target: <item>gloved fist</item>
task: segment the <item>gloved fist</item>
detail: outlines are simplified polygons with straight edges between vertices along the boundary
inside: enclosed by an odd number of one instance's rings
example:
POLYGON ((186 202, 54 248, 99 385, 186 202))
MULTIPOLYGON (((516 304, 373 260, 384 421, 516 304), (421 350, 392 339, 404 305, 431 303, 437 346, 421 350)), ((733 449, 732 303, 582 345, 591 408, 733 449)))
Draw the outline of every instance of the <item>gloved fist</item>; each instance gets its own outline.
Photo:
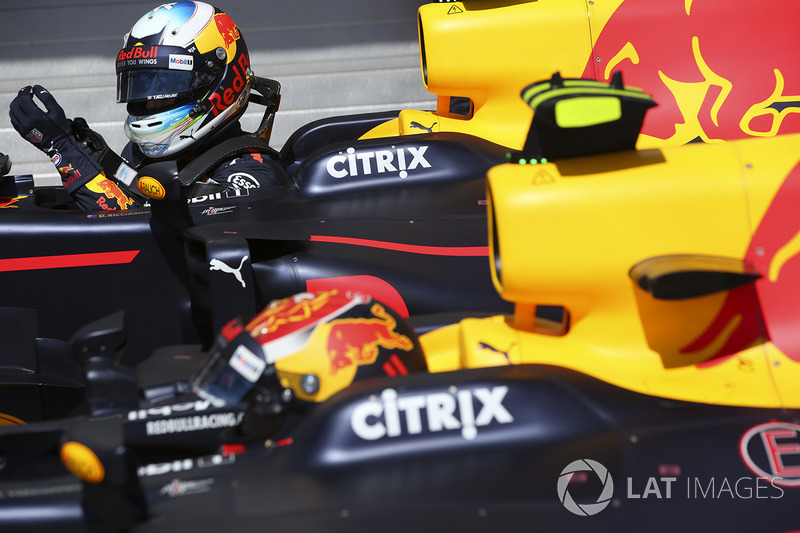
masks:
POLYGON ((102 168, 78 143, 73 131, 71 122, 67 119, 63 110, 52 95, 39 84, 22 88, 11 103, 9 113, 12 125, 20 135, 49 156, 61 175, 63 183, 70 195, 86 183, 103 172, 102 168), (42 109, 34 102, 34 97, 38 98, 47 110, 42 109))
POLYGON ((63 110, 52 95, 40 85, 36 85, 22 88, 10 105, 9 113, 12 125, 21 136, 52 157, 54 151, 58 150, 60 144, 70 142, 71 128, 63 110), (38 98, 48 111, 42 110, 34 101, 34 96, 38 98))

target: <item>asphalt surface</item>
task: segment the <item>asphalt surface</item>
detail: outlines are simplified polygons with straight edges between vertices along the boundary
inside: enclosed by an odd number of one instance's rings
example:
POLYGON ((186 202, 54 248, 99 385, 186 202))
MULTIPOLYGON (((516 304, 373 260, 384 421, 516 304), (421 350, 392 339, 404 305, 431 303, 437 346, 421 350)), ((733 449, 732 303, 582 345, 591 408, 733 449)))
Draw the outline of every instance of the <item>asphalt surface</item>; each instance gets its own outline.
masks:
MULTIPOLYGON (((255 75, 276 79, 282 84, 282 100, 272 136, 272 145, 278 150, 294 130, 309 122, 324 117, 394 109, 435 109, 435 97, 422 85, 416 17, 421 0, 339 0, 335 2, 316 0, 268 1, 228 0, 215 3, 235 20, 247 43, 255 75)), ((136 20, 159 2, 112 0, 77 0, 69 5, 60 0, 38 0, 34 2, 2 2, 0 10, 0 151, 11 156, 14 174, 32 174, 39 180, 51 180, 58 175, 47 157, 18 136, 8 117, 8 106, 21 87, 36 84, 46 87, 64 108, 68 117, 82 116, 118 152, 127 141, 122 126, 126 116, 124 104, 116 104, 114 62, 124 35, 136 20)), ((261 117, 257 109, 248 111, 242 120, 245 129, 255 130, 261 117)))

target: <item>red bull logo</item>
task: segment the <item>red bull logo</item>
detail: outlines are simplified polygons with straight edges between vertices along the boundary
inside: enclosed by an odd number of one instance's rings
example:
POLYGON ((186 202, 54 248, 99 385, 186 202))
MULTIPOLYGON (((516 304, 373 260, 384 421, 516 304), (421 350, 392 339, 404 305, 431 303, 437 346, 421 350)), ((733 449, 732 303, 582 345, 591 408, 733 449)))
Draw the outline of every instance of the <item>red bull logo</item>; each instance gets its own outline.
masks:
POLYGON ((57 168, 62 178, 64 187, 67 187, 80 177, 81 175, 80 171, 74 169, 72 165, 68 163, 68 165, 57 168))
POLYGON ((763 276, 757 282, 730 291, 717 315, 706 330, 694 341, 682 349, 682 353, 690 354, 707 349, 711 360, 704 365, 713 365, 754 344, 769 340, 787 356, 800 363, 800 339, 797 334, 797 325, 800 321, 800 309, 792 296, 800 291, 800 228, 796 222, 796 207, 800 198, 800 165, 796 165, 782 184, 752 237, 744 258, 763 276))
POLYGON ((238 28, 231 18, 226 13, 222 13, 215 15, 214 19, 217 29, 222 37, 226 49, 228 49, 234 42, 240 38, 240 33, 238 28))
POLYGON ((224 111, 238 100, 243 93, 243 90, 249 81, 249 77, 247 73, 250 66, 248 57, 245 53, 239 56, 237 63, 232 66, 234 74, 230 87, 222 87, 219 91, 212 94, 209 98, 213 105, 212 111, 215 116, 224 111))
POLYGON ((27 198, 27 196, 19 196, 15 197, 0 197, 0 209, 11 208, 16 208, 20 207, 16 204, 22 199, 27 198))
POLYGON ((127 210, 135 201, 122 191, 116 183, 102 176, 101 175, 86 184, 86 186, 90 191, 104 195, 97 200, 98 205, 105 210, 114 210, 116 209, 127 210), (115 200, 116 206, 109 204, 106 199, 115 200))
POLYGON ((414 344, 407 336, 400 334, 395 331, 397 324, 395 319, 386 310, 382 305, 375 303, 370 310, 374 318, 339 319, 332 322, 332 326, 328 339, 327 349, 331 365, 331 375, 335 375, 340 369, 354 365, 372 364, 376 361, 381 347, 391 351, 397 349, 407 351, 413 350, 414 344))
MULTIPOLYGON (((334 289, 315 293, 304 293, 273 302, 247 325, 247 330, 264 346, 280 338, 285 353, 300 351, 311 337, 321 340, 316 352, 326 351, 330 370, 329 376, 335 376, 343 369, 377 362, 381 349, 411 352, 416 347, 411 338, 397 331, 397 323, 393 315, 382 305, 359 293, 334 289), (369 303, 369 316, 362 318, 336 318, 359 306, 365 307, 369 303), (291 333, 318 327, 318 332, 310 336, 306 334, 296 336, 296 342, 291 340, 291 333)), ((391 376, 407 374, 409 370, 399 356, 392 353, 383 362, 382 371, 391 376)))
POLYGON ((140 45, 139 46, 135 46, 129 49, 123 49, 118 53, 117 62, 128 59, 138 59, 157 58, 158 46, 151 46, 146 48, 140 45))
POLYGON ((709 142, 800 131, 800 65, 795 58, 800 36, 793 24, 800 16, 800 4, 770 0, 765 3, 737 2, 723 6, 711 0, 669 0, 655 4, 648 0, 623 0, 600 33, 583 73, 584 77, 607 81, 616 70, 622 70, 626 85, 638 87, 651 94, 659 105, 648 113, 642 131, 646 136, 679 145, 694 140, 709 142))

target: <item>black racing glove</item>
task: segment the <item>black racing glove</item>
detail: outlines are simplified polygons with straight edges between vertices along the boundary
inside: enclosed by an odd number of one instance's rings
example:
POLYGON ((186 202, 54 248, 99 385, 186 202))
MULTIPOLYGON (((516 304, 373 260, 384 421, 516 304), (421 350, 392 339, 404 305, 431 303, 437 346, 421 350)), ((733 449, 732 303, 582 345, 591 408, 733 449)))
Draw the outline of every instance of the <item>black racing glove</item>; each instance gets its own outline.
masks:
POLYGON ((20 135, 49 156, 61 174, 63 183, 68 193, 72 193, 103 172, 103 168, 81 148, 73 132, 71 122, 67 119, 63 110, 52 95, 39 84, 22 88, 10 105, 9 113, 12 125, 20 135), (34 101, 34 95, 40 100, 47 111, 43 111, 34 101))

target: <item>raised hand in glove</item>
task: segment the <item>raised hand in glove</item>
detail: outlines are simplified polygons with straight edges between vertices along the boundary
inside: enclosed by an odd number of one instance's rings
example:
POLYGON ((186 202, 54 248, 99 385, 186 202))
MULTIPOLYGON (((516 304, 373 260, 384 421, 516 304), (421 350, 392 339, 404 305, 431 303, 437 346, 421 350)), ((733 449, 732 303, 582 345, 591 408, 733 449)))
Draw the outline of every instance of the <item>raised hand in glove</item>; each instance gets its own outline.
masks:
POLYGON ((80 147, 62 108, 48 91, 40 85, 23 87, 11 103, 9 113, 12 125, 20 135, 49 156, 61 174, 63 183, 70 194, 103 172, 103 168, 80 147), (38 98, 47 110, 42 110, 34 101, 34 97, 38 98))

